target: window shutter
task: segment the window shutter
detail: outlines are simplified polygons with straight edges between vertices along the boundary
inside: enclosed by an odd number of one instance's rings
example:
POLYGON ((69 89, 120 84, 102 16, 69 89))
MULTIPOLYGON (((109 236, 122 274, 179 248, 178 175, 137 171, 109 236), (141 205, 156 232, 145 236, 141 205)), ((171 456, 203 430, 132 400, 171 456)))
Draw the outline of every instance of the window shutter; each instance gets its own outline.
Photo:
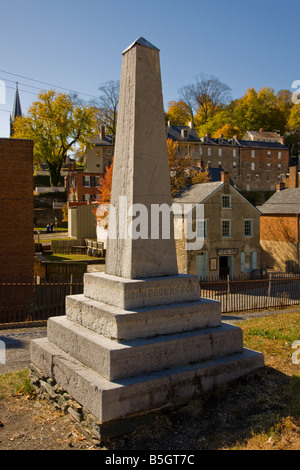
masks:
POLYGON ((241 252, 241 269, 240 267, 241 272, 245 272, 245 252, 241 252))
POLYGON ((253 251, 252 254, 252 268, 254 271, 257 267, 257 252, 253 251))

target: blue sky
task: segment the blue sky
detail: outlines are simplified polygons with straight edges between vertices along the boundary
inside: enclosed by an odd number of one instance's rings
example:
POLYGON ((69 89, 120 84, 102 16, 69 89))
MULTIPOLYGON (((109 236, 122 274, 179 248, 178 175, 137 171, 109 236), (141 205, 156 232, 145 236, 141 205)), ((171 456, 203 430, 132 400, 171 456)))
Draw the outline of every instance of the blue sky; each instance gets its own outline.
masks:
POLYGON ((16 83, 18 80, 23 113, 37 97, 39 89, 48 89, 52 86, 43 85, 39 81, 60 87, 84 93, 80 98, 89 99, 87 95, 99 96, 98 87, 110 80, 119 80, 121 71, 122 51, 141 35, 160 49, 160 57, 165 110, 169 101, 178 99, 178 88, 193 82, 195 76, 201 73, 213 74, 232 88, 232 98, 241 97, 250 86, 259 89, 264 86, 274 88, 276 92, 281 89, 291 89, 292 81, 300 80, 299 57, 299 23, 300 1, 288 0, 284 2, 264 0, 250 2, 241 0, 213 1, 154 0, 147 2, 143 0, 114 0, 110 2, 99 0, 58 0, 46 1, 38 0, 16 0, 2 2, 0 18, 0 83, 5 83, 5 101, 0 89, 0 137, 9 137, 9 114, 12 110, 16 83))

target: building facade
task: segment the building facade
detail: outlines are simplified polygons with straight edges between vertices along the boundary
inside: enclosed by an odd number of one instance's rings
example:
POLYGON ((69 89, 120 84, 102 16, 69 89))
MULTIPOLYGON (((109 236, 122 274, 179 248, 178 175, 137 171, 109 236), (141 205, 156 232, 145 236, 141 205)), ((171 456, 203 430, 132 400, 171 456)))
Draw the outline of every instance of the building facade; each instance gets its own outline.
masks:
POLYGON ((0 248, 0 277, 16 278, 14 276, 33 276, 34 270, 34 239, 33 178, 33 142, 28 140, 9 138, 0 138, 0 237, 1 241, 0 248))
POLYGON ((300 264, 300 250, 299 246, 300 238, 300 190, 299 183, 300 181, 298 167, 296 166, 290 168, 285 182, 278 185, 275 194, 260 207, 261 215, 261 232, 260 237, 262 262, 267 268, 287 272, 299 272, 300 264))
POLYGON ((236 136, 231 139, 217 138, 212 138, 209 134, 201 138, 197 134, 192 124, 188 126, 173 126, 169 120, 167 128, 167 138, 171 139, 178 142, 179 150, 182 155, 189 155, 195 162, 195 166, 221 168, 227 173, 229 173, 234 187, 240 191, 275 191, 277 183, 283 180, 289 168, 289 149, 284 145, 283 140, 279 141, 274 139, 250 140, 238 139, 236 136))
POLYGON ((191 213, 193 233, 202 238, 202 245, 189 248, 189 241, 186 236, 176 239, 179 272, 198 275, 199 279, 205 279, 209 277, 223 278, 228 275, 231 277, 252 272, 260 267, 260 212, 245 199, 229 182, 229 174, 223 173, 221 182, 197 184, 190 187, 173 199, 174 204, 187 205, 192 205, 191 213), (198 217, 196 209, 201 204, 203 208, 203 216, 198 217))

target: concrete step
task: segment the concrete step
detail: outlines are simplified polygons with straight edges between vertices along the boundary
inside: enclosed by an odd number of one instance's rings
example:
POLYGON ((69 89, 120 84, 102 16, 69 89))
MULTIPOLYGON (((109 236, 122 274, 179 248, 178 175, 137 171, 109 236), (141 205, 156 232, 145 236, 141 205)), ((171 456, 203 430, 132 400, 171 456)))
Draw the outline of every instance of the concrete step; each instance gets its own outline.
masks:
POLYGON ((159 334, 167 334, 193 330, 203 328, 219 326, 221 323, 221 307, 220 302, 214 300, 202 298, 200 300, 160 306, 155 306, 140 308, 133 308, 126 310, 106 304, 97 300, 90 299, 83 294, 79 294, 66 297, 66 315, 68 319, 106 337, 120 341, 125 341, 143 337, 150 337, 159 334))
POLYGON ((113 381, 109 381, 65 352, 46 338, 31 341, 31 354, 34 359, 34 367, 53 380, 66 391, 80 404, 88 410, 104 424, 114 420, 156 410, 162 407, 179 404, 202 393, 240 377, 264 365, 263 355, 259 353, 244 348, 240 353, 233 354, 199 363, 176 367, 166 370, 113 381))
POLYGON ((235 353, 241 352, 243 348, 243 336, 241 328, 228 324, 224 324, 214 328, 201 329, 189 332, 165 335, 120 342, 113 341, 67 319, 65 315, 61 317, 53 317, 48 320, 47 336, 48 340, 79 361, 99 373, 108 380, 114 380, 171 368, 191 363, 195 363, 235 353))

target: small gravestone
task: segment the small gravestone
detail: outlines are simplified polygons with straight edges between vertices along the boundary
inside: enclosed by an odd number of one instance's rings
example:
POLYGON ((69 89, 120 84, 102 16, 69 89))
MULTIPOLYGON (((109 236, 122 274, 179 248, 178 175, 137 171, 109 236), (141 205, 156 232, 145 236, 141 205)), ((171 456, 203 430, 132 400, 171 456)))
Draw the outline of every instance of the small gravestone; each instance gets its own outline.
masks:
POLYGON ((159 50, 142 37, 124 51, 123 55, 110 213, 109 218, 109 234, 105 272, 86 273, 84 279, 84 294, 66 297, 66 316, 49 318, 46 338, 31 341, 31 369, 35 384, 55 384, 54 390, 60 390, 59 400, 67 393, 81 410, 75 414, 85 427, 90 422, 99 439, 131 430, 139 418, 159 409, 180 404, 193 397, 263 366, 264 362, 262 354, 244 348, 241 328, 221 322, 220 302, 201 298, 198 276, 178 274, 171 207, 171 197, 159 57, 159 50), (157 215, 162 206, 164 210, 163 225, 157 215))

